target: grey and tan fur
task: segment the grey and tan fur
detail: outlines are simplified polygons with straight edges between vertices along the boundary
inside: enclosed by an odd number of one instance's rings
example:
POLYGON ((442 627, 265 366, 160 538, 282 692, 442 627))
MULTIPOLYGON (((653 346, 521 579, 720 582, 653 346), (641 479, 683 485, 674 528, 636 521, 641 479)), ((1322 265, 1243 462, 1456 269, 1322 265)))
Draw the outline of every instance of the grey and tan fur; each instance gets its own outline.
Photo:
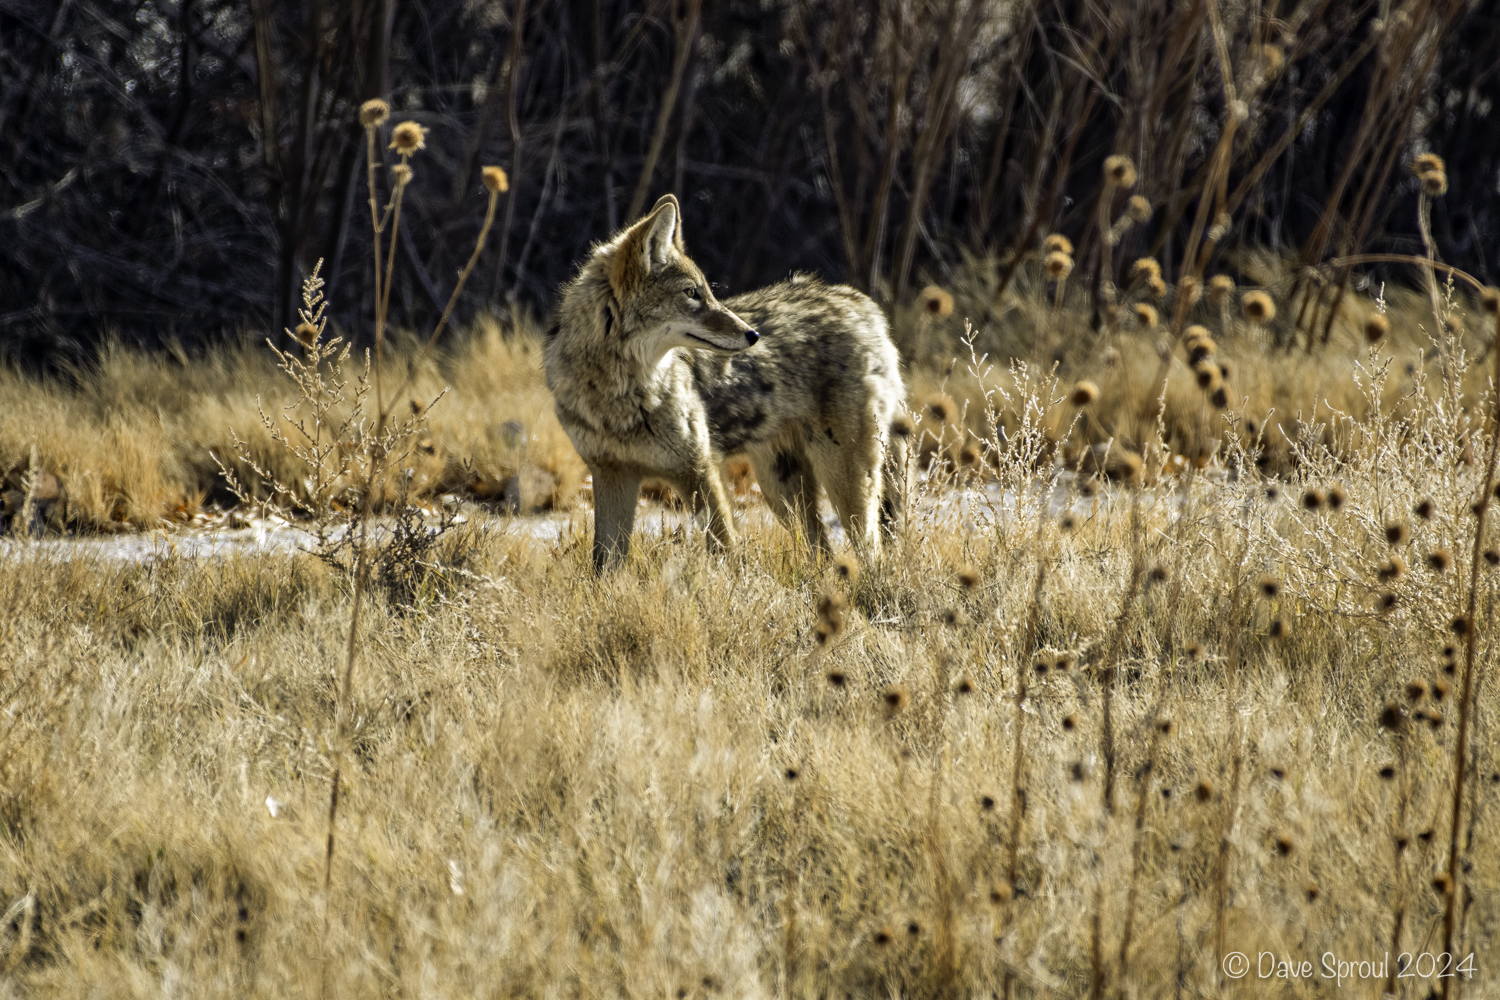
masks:
POLYGON ((873 559, 901 512, 907 444, 890 430, 905 398, 898 357, 881 310, 859 291, 801 276, 720 303, 683 247, 679 202, 668 194, 644 218, 595 248, 564 289, 546 350, 546 374, 558 417, 593 476, 596 567, 612 566, 627 555, 641 480, 659 478, 706 513, 710 546, 732 546, 736 535, 719 470, 724 459, 741 453, 749 459, 766 500, 783 524, 827 553, 829 537, 817 512, 818 486, 824 487, 858 556, 873 559))

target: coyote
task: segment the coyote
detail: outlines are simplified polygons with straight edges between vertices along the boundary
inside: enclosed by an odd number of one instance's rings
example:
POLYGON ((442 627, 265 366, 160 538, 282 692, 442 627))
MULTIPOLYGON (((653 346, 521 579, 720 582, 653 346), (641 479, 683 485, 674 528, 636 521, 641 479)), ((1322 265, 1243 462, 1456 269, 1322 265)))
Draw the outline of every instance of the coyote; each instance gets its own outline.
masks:
POLYGON ((627 556, 642 478, 662 479, 707 516, 706 535, 714 550, 735 544, 735 531, 719 470, 725 457, 746 455, 767 501, 783 525, 804 535, 822 555, 830 549, 827 533, 817 511, 818 485, 823 485, 859 558, 878 556, 882 534, 890 535, 903 504, 907 442, 891 428, 905 398, 897 353, 880 310, 865 294, 803 275, 720 302, 684 248, 680 205, 668 194, 642 219, 595 247, 561 292, 556 323, 547 335, 546 376, 560 422, 592 473, 595 508, 594 563, 603 570, 627 556))

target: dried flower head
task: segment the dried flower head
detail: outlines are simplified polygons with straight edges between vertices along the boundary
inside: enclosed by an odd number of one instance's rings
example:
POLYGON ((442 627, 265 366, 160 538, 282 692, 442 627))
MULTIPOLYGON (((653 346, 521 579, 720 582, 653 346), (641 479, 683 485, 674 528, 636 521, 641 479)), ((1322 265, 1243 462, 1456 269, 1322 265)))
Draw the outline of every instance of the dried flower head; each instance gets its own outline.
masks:
POLYGON ((1165 298, 1169 291, 1169 287, 1165 281, 1159 276, 1154 276, 1147 280, 1147 289, 1149 294, 1154 298, 1159 301, 1165 298))
POLYGON ((391 172, 392 178, 398 188, 403 187, 411 182, 413 175, 413 171, 411 167, 405 163, 400 163, 391 168, 391 172))
POLYGON ((1044 254, 1058 252, 1068 256, 1072 255, 1074 251, 1073 245, 1069 239, 1061 234, 1053 233, 1044 239, 1042 248, 1044 254))
POLYGON ((1366 318, 1363 329, 1365 339, 1371 343, 1377 342, 1386 336, 1389 331, 1390 324, 1388 318, 1382 313, 1372 313, 1366 318))
POLYGON ((872 935, 872 942, 878 947, 883 947, 889 944, 893 940, 895 933, 891 927, 887 926, 883 926, 872 935))
POLYGON ((1393 780, 1396 775, 1396 768, 1391 765, 1387 765, 1380 768, 1377 773, 1382 780, 1393 780))
POLYGON ((926 412, 935 420, 945 423, 956 410, 952 399, 944 394, 939 393, 929 397, 925 404, 926 412))
POLYGON ((361 126, 367 129, 373 129, 384 123, 389 116, 389 105, 382 99, 371 99, 362 104, 359 111, 359 119, 361 126))
POLYGON ((1150 257, 1138 258, 1132 265, 1131 270, 1132 280, 1148 280, 1154 277, 1159 279, 1161 275, 1161 269, 1157 260, 1150 257))
POLYGON ((1132 310, 1139 325, 1148 329, 1156 327, 1158 323, 1159 317, 1156 308, 1146 303, 1137 303, 1132 306, 1132 310))
POLYGON ((1061 720, 1061 724, 1064 730, 1069 731, 1074 731, 1077 727, 1078 721, 1076 716, 1071 714, 1066 716, 1061 720))
POLYGON ((1275 841, 1275 848, 1277 853, 1283 857, 1289 856, 1293 852, 1295 845, 1291 838, 1287 834, 1282 834, 1277 837, 1275 841))
POLYGON ((1395 732, 1401 731, 1404 727, 1406 719, 1406 714, 1402 708, 1397 702, 1391 701, 1386 704, 1380 714, 1378 721, 1381 728, 1395 732))
POLYGON ((396 150, 399 155, 408 156, 425 147, 426 129, 414 121, 407 120, 397 125, 392 132, 392 140, 389 147, 396 150))
POLYGON ((1044 269, 1048 278, 1055 280, 1062 280, 1068 277, 1073 267, 1073 260, 1071 256, 1060 251, 1054 251, 1047 254, 1044 260, 1044 269))
POLYGON ((973 693, 976 689, 974 683, 968 676, 964 676, 959 679, 954 688, 955 693, 962 695, 967 695, 973 693))
POLYGON ((881 698, 884 716, 889 720, 894 718, 905 709, 909 701, 909 696, 905 688, 900 686, 892 686, 885 689, 882 693, 881 698))
POLYGON ((1500 566, 1500 550, 1492 549, 1487 549, 1482 552, 1482 557, 1490 567, 1500 566))
POLYGON ((1432 681, 1431 688, 1431 694, 1434 701, 1438 702, 1442 702, 1449 692, 1449 687, 1448 683, 1440 679, 1432 681))
POLYGON ((1170 571, 1163 565, 1158 564, 1152 566, 1147 573, 1147 582, 1150 584, 1156 584, 1163 583, 1170 579, 1170 571))
POLYGON ((890 427, 890 431, 893 436, 900 438, 907 438, 913 433, 913 426, 911 421, 906 415, 898 415, 892 421, 890 427))
POLYGON ((483 167, 481 173, 482 183, 487 190, 493 193, 502 193, 508 191, 509 183, 507 174, 501 167, 492 165, 483 167))
POLYGON ((1414 513, 1423 520, 1430 520, 1433 516, 1435 508, 1432 500, 1428 499, 1422 499, 1414 508, 1414 513))
POLYGON ((919 293, 918 300, 919 306, 925 314, 933 318, 940 319, 945 318, 952 314, 954 306, 953 296, 943 289, 935 285, 928 285, 919 293))
POLYGON ((1342 487, 1336 484, 1327 490, 1327 501, 1331 509, 1336 511, 1341 509, 1347 501, 1347 496, 1342 487))
POLYGON ((1425 153, 1417 156, 1412 160, 1411 170, 1418 177, 1431 172, 1446 172, 1446 166, 1444 160, 1435 153, 1425 153))
POLYGON ((1196 306, 1202 296, 1203 286, 1201 279, 1194 275, 1188 274, 1180 277, 1178 284, 1178 292, 1179 300, 1184 302, 1190 307, 1196 306))
POLYGON ((1290 634, 1290 624, 1283 619, 1279 618, 1270 621, 1268 629, 1268 636, 1273 639, 1286 639, 1290 634))
POLYGON ((1429 553, 1426 558, 1426 562, 1429 568, 1436 572, 1446 572, 1452 564, 1452 554, 1447 548, 1440 548, 1429 553))
POLYGON ((1303 507, 1310 511, 1317 511, 1321 509, 1325 502, 1326 498, 1323 492, 1318 489, 1315 488, 1305 491, 1302 500, 1303 507))
POLYGON ((1125 213, 1131 220, 1137 223, 1145 223, 1151 218, 1152 210, 1150 202, 1144 197, 1140 195, 1134 195, 1127 202, 1125 213))
POLYGON ((826 679, 829 684, 836 688, 843 688, 847 682, 847 675, 841 670, 834 669, 829 671, 826 675, 826 679))
POLYGON ((1432 887, 1440 894, 1446 897, 1451 892, 1452 886, 1452 878, 1445 872, 1440 872, 1432 880, 1432 887))
POLYGON ((1219 274, 1212 277, 1209 282, 1209 290, 1210 298, 1214 305, 1221 308, 1228 303, 1235 289, 1235 281, 1227 275, 1219 274))
POLYGON ((993 811, 996 805, 996 801, 994 797, 986 794, 980 797, 980 806, 982 810, 988 812, 993 811))
POLYGON ((1205 358, 1194 365, 1195 379, 1200 388, 1210 391, 1219 387, 1220 376, 1218 367, 1211 361, 1205 358))
POLYGON ((1128 189, 1134 186, 1138 178, 1137 170, 1130 158, 1124 155, 1116 154, 1105 159, 1103 169, 1104 175, 1108 183, 1118 187, 1128 189))
POLYGON ((311 323, 304 321, 297 326, 294 332, 296 339, 305 345, 310 346, 316 342, 319 334, 319 330, 317 326, 311 323))
POLYGON ((1482 310, 1491 315, 1500 314, 1500 289, 1493 287, 1486 287, 1480 292, 1482 310))
POLYGON ((1421 187, 1423 194, 1429 197, 1441 197, 1448 192, 1448 181, 1446 173, 1442 171, 1431 171, 1420 176, 1421 187))
POLYGON ((1263 291, 1257 290, 1247 291, 1242 297, 1241 302, 1242 312, 1246 319, 1253 323, 1262 324, 1270 322, 1274 319, 1276 312, 1275 304, 1270 295, 1263 291))
POLYGON ((858 580, 859 574, 859 565, 856 559, 851 555, 846 554, 834 562, 834 573, 841 580, 852 584, 858 580))
POLYGON ((1191 660, 1201 662, 1206 658, 1207 652, 1206 648, 1203 643, 1195 641, 1187 644, 1184 651, 1191 660))
POLYGON ((1199 803, 1207 803, 1213 796, 1214 790, 1212 784, 1206 780, 1198 782, 1194 792, 1195 797, 1199 803))
POLYGON ((1469 631, 1469 622, 1467 618, 1463 616, 1455 616, 1450 623, 1450 631, 1455 635, 1461 637, 1466 636, 1469 631))
POLYGON ((1319 894, 1319 887, 1317 883, 1313 881, 1308 881, 1304 888, 1304 892, 1309 903, 1315 902, 1318 898, 1319 894))
POLYGON ((1074 387, 1069 398, 1070 402, 1076 407, 1084 407, 1096 401, 1099 396, 1099 388, 1094 382, 1087 380, 1080 380, 1074 387))
POLYGON ((1008 902, 1013 896, 1012 888, 1008 882, 1002 881, 997 881, 991 887, 989 893, 989 897, 992 904, 999 905, 1008 902))
POLYGON ((1407 683, 1405 689, 1408 699, 1414 702, 1419 701, 1427 695, 1429 690, 1425 681, 1419 678, 1415 678, 1407 683))
POLYGON ((982 578, 977 568, 970 566, 960 570, 956 579, 961 589, 968 592, 974 591, 979 585, 982 578))
POLYGON ((1405 574, 1407 567, 1405 560, 1397 554, 1392 554, 1390 558, 1380 566, 1377 572, 1378 578, 1383 582, 1389 582, 1400 578, 1405 574))
POLYGON ((1284 53, 1280 45, 1273 43, 1265 43, 1260 48, 1261 63, 1266 77, 1270 78, 1279 74, 1284 64, 1284 53))

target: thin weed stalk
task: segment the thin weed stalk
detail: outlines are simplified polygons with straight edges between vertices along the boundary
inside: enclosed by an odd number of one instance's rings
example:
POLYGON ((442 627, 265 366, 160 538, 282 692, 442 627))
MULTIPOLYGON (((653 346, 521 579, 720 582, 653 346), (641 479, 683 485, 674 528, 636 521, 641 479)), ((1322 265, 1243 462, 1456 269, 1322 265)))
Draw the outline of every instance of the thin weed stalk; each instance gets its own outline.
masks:
MULTIPOLYGON (((1490 452, 1486 463, 1483 491, 1477 504, 1465 622, 1465 664, 1458 710, 1458 730, 1454 750, 1453 775, 1453 794, 1450 821, 1447 894, 1444 913, 1444 950, 1450 955, 1454 954, 1456 922, 1456 903, 1461 872, 1459 844, 1473 708, 1479 624, 1477 613, 1480 570, 1487 517, 1495 498, 1497 460, 1500 456, 1500 309, 1495 312, 1494 371, 1491 391, 1494 423, 1491 428, 1490 452)), ((1443 995, 1446 1000, 1452 997, 1453 978, 1444 978, 1443 995)), ((1500 305, 1500 300, 1487 297, 1487 304, 1500 305)))

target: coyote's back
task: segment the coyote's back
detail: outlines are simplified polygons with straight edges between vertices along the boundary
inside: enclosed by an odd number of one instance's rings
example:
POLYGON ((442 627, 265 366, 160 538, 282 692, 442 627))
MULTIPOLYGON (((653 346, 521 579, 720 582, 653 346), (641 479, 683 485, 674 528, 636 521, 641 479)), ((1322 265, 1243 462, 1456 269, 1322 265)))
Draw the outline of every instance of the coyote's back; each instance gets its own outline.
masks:
POLYGON ((897 354, 880 308, 859 291, 801 276, 719 303, 683 247, 678 203, 669 194, 643 219, 594 249, 562 293, 557 324, 547 347, 547 374, 560 421, 593 474, 595 501, 595 561, 601 567, 622 558, 627 551, 641 478, 662 478, 708 514, 707 534, 714 545, 732 544, 735 532, 718 471, 724 458, 738 453, 749 458, 765 499, 782 522, 826 552, 829 538, 816 509, 820 484, 862 559, 874 556, 900 514, 905 476, 905 441, 890 432, 905 399, 897 354))

